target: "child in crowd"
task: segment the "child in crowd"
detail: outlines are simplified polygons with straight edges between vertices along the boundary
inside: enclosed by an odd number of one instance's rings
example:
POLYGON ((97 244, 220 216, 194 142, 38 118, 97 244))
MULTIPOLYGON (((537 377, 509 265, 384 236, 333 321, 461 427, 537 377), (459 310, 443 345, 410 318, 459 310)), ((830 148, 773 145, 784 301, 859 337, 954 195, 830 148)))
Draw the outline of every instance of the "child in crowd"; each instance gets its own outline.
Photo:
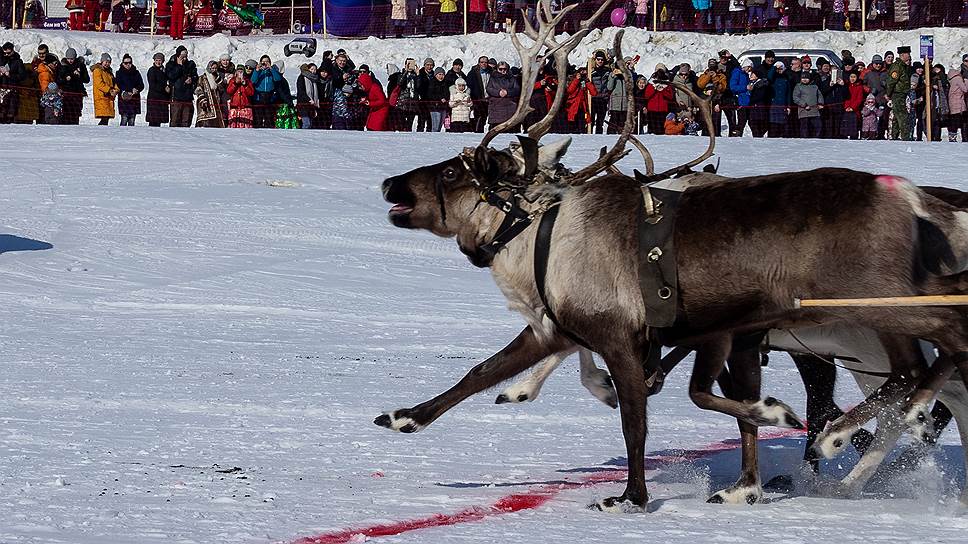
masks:
POLYGON ((883 112, 883 108, 877 106, 875 98, 872 93, 867 95, 861 114, 862 116, 862 123, 861 138, 865 140, 872 140, 877 139, 878 127, 883 112))
POLYGON ((40 104, 43 109, 44 123, 50 125, 55 125, 60 124, 60 120, 63 113, 63 100, 62 93, 55 82, 49 83, 45 92, 41 98, 40 104))

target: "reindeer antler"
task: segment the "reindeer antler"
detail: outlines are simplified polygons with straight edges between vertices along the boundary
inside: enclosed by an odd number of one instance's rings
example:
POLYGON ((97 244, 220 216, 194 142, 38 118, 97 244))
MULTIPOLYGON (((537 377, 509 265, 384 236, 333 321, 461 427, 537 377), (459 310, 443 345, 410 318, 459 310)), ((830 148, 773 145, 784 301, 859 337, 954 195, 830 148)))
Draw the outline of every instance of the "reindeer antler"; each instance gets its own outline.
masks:
MULTIPOLYGON (((550 50, 546 57, 553 53, 556 69, 559 79, 559 84, 552 104, 544 118, 528 128, 528 136, 537 141, 547 134, 555 118, 563 105, 567 86, 565 82, 568 66, 568 56, 587 35, 591 30, 591 26, 605 10, 609 6, 609 2, 602 2, 602 6, 587 19, 581 22, 577 31, 565 42, 558 44, 553 34, 544 40, 550 50)), ((552 14, 550 0, 541 0, 540 11, 544 12, 545 18, 550 19, 552 14)), ((531 25, 527 17, 524 17, 526 34, 533 39, 537 39, 538 33, 531 25)), ((541 18, 539 12, 539 23, 541 18)))
POLYGON ((561 46, 555 46, 552 38, 556 27, 570 11, 576 8, 578 4, 568 5, 555 16, 551 15, 550 0, 542 0, 544 11, 544 17, 539 13, 539 30, 535 31, 525 15, 526 35, 534 41, 531 47, 525 48, 521 43, 517 33, 515 24, 511 24, 510 33, 511 39, 521 58, 521 91, 515 113, 508 120, 493 127, 486 133, 480 145, 486 147, 498 135, 522 123, 531 111, 530 100, 534 91, 535 76, 541 63, 538 59, 540 51, 546 47, 550 48, 546 56, 553 53, 557 56, 561 50, 561 46))
POLYGON ((715 128, 712 116, 711 98, 700 98, 689 86, 677 81, 673 80, 669 82, 675 88, 688 94, 698 105, 702 113, 709 137, 709 142, 705 151, 698 157, 688 162, 670 169, 658 174, 659 179, 669 177, 682 172, 690 168, 699 164, 713 155, 715 144, 715 128))
MULTIPOLYGON (((624 84, 627 96, 628 106, 625 125, 617 141, 610 151, 601 154, 597 161, 573 174, 566 176, 564 183, 572 185, 579 185, 605 171, 614 168, 614 164, 630 152, 624 148, 631 135, 634 125, 635 108, 631 82, 631 72, 624 60, 621 45, 625 30, 621 30, 616 34, 614 45, 615 55, 625 80, 624 84)), ((646 149, 644 156, 648 155, 647 165, 651 157, 646 149)), ((644 148, 644 144, 640 149, 644 148)))

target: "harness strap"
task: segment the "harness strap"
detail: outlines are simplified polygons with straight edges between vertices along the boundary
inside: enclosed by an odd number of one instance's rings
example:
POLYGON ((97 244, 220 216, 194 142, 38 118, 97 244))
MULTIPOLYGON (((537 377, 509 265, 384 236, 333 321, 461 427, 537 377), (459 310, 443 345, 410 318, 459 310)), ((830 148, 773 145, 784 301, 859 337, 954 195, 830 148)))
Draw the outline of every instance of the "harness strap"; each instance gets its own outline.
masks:
POLYGON ((553 206, 542 215, 536 236, 534 252, 534 266, 536 287, 547 316, 559 331, 577 344, 590 351, 594 351, 586 342, 570 331, 562 327, 550 306, 547 299, 545 290, 547 267, 549 258, 551 237, 556 219, 559 211, 559 206, 553 206))

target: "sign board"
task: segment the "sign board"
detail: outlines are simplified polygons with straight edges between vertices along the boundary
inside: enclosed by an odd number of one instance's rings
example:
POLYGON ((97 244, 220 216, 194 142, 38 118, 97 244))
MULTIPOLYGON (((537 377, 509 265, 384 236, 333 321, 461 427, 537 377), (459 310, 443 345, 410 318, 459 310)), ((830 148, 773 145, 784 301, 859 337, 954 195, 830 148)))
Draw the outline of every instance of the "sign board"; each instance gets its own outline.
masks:
POLYGON ((920 35, 920 54, 921 58, 926 58, 933 59, 934 55, 934 35, 920 35))

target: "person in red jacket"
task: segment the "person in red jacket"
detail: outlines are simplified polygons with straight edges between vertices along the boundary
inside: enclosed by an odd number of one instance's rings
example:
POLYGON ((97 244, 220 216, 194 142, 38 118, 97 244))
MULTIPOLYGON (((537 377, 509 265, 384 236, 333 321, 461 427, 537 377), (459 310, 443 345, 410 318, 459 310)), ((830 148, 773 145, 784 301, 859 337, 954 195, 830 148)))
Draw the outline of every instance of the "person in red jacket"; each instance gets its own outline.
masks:
POLYGON ((240 66, 236 70, 234 75, 228 84, 226 91, 228 98, 229 107, 228 128, 252 128, 253 124, 253 114, 251 106, 251 97, 256 93, 249 77, 246 77, 244 68, 240 66))
POLYGON ((841 128, 841 134, 848 139, 858 139, 859 137, 861 114, 866 94, 867 94, 865 87, 859 77, 858 73, 856 71, 849 73, 847 84, 847 90, 849 94, 849 98, 844 102, 844 111, 841 128))
POLYGON ((169 27, 169 36, 175 40, 180 40, 184 38, 185 8, 184 0, 172 0, 171 19, 169 27))
POLYGON ((578 70, 577 74, 569 76, 569 81, 566 94, 566 109, 570 132, 576 134, 585 133, 589 115, 588 106, 589 97, 597 96, 598 92, 595 86, 587 77, 587 68, 583 67, 578 70))
MULTIPOLYGON (((670 104, 674 99, 674 91, 672 87, 666 84, 660 83, 649 83, 644 92, 644 97, 646 101, 646 105, 648 125, 648 130, 650 134, 656 134, 660 135, 665 133, 664 125, 666 117, 670 110, 670 104)), ((653 81, 666 79, 664 75, 657 72, 652 78, 653 81)))
POLYGON ((383 131, 387 130, 387 123, 390 110, 389 104, 382 88, 374 80, 372 75, 367 72, 359 74, 358 81, 361 88, 367 95, 363 102, 369 106, 369 112, 366 124, 366 128, 371 131, 383 131))

